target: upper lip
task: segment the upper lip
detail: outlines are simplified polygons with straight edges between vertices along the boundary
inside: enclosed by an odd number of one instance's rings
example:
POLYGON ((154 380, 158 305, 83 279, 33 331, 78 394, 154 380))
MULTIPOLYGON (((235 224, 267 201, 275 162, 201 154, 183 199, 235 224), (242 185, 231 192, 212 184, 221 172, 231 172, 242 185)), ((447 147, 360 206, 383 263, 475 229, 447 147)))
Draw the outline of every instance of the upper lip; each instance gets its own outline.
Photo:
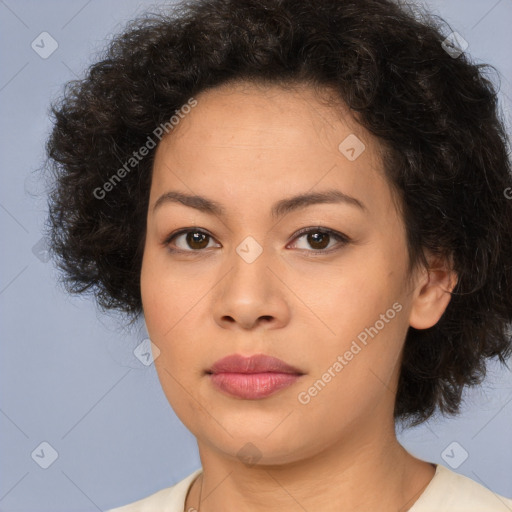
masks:
POLYGON ((247 357, 238 354, 234 354, 223 358, 214 363, 207 373, 242 373, 246 374, 261 373, 276 373, 303 374, 301 371, 279 359, 274 357, 262 354, 258 354, 247 357))

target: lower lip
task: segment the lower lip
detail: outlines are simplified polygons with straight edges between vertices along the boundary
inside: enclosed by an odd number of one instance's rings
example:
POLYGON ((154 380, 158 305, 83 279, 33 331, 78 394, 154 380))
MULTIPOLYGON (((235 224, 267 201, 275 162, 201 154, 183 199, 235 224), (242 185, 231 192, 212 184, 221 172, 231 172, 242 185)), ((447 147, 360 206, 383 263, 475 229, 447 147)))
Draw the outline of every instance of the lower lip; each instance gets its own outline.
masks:
POLYGON ((265 398, 293 384, 302 376, 297 374, 277 373, 272 373, 268 372, 266 373, 243 374, 241 373, 219 373, 210 375, 212 383, 219 389, 228 394, 239 398, 252 400, 265 398))

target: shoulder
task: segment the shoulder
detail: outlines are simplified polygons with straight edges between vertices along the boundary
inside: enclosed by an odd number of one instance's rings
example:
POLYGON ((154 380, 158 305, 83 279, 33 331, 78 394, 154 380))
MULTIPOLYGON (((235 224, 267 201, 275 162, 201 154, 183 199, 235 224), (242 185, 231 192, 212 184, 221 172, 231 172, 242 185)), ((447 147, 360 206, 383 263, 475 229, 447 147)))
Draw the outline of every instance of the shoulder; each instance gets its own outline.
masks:
POLYGON ((437 464, 435 475, 420 497, 408 511, 411 512, 512 512, 512 499, 500 495, 495 493, 483 485, 466 476, 457 473, 442 465, 437 464))
POLYGON ((201 472, 203 468, 200 468, 171 487, 165 488, 144 498, 126 505, 112 509, 107 510, 106 512, 152 512, 156 511, 161 512, 183 512, 186 498, 189 488, 195 479, 201 472))

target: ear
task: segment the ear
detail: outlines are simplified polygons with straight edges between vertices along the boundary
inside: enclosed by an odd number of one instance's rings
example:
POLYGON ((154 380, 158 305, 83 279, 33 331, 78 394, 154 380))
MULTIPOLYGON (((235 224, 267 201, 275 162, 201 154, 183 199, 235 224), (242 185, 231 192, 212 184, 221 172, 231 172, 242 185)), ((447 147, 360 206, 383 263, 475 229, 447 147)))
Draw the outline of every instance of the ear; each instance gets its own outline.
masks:
POLYGON ((453 290, 457 282, 457 275, 452 269, 452 260, 445 257, 435 256, 427 253, 428 269, 421 268, 413 294, 412 305, 409 320, 410 326, 419 329, 426 329, 433 326, 438 322, 448 305, 451 298, 450 292, 453 290))

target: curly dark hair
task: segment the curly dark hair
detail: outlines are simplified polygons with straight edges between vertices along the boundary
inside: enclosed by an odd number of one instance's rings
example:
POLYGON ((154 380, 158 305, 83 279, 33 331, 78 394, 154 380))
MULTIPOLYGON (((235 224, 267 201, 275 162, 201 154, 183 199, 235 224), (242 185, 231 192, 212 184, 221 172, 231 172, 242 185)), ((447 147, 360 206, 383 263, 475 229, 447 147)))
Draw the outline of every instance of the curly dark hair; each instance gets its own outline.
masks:
POLYGON ((385 0, 188 0, 163 12, 149 13, 129 23, 82 79, 69 82, 60 98, 50 106, 55 126, 47 142, 48 165, 53 179, 49 199, 48 235, 52 253, 62 273, 64 285, 72 293, 93 292, 102 310, 118 310, 134 318, 141 314, 140 274, 154 151, 135 165, 100 201, 96 193, 148 138, 192 97, 210 88, 241 80, 277 85, 303 84, 334 90, 364 128, 379 138, 384 150, 384 172, 397 198, 406 227, 410 265, 427 265, 424 249, 449 257, 459 278, 447 309, 436 325, 423 331, 410 327, 406 337, 394 416, 415 426, 429 418, 437 409, 446 414, 458 413, 464 387, 480 383, 485 376, 487 358, 497 357, 504 365, 512 350, 509 327, 512 320, 512 201, 506 197, 512 182, 506 133, 495 86, 488 72, 496 70, 491 66, 472 62, 466 52, 456 57, 443 42, 450 31, 443 20, 417 8, 385 0))

